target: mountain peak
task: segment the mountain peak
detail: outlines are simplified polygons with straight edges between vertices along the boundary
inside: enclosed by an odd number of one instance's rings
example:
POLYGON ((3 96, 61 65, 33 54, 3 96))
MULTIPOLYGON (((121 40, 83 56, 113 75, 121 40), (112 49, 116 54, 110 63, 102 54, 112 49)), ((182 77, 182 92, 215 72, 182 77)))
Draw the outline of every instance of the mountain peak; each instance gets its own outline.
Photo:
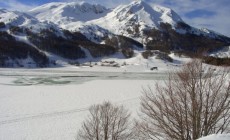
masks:
POLYGON ((34 13, 34 14, 43 12, 47 12, 48 10, 53 11, 59 12, 61 11, 68 10, 74 13, 79 12, 89 12, 102 13, 106 11, 107 10, 109 10, 103 6, 98 4, 94 5, 90 4, 86 2, 54 2, 46 4, 45 4, 35 8, 31 10, 30 9, 30 13, 34 13))
MULTIPOLYGON (((0 9, 0 24, 1 36, 0 40, 4 41, 2 47, 5 48, 5 43, 7 47, 13 48, 11 52, 5 49, 3 61, 8 66, 8 58, 27 59, 28 54, 35 54, 30 56, 36 63, 42 66, 49 64, 48 59, 52 53, 59 57, 63 57, 67 59, 79 59, 88 56, 92 59, 95 57, 107 56, 116 53, 121 53, 126 57, 132 57, 134 49, 138 50, 143 48, 149 50, 159 50, 165 52, 175 51, 196 52, 204 47, 207 52, 220 48, 223 46, 229 46, 230 40, 229 38, 206 29, 197 29, 183 22, 181 18, 171 9, 150 3, 146 0, 138 0, 126 5, 122 5, 114 9, 109 9, 99 5, 94 5, 84 2, 69 2, 71 3, 57 2, 49 3, 38 7, 30 11, 29 14, 16 11, 11 11, 4 9, 0 9), (19 48, 23 51, 23 55, 16 55, 19 48), (7 52, 10 57, 4 57, 7 52), (45 51, 48 55, 46 56, 45 51)), ((147 55, 151 55, 152 51, 148 51, 147 55)), ((16 60, 14 64, 20 64, 16 60)))
POLYGON ((52 23, 48 23, 47 21, 43 22, 40 21, 36 18, 26 13, 21 12, 17 11, 12 11, 5 9, 0 9, 0 22, 3 22, 5 25, 4 30, 2 27, 1 31, 6 31, 13 27, 13 26, 19 28, 26 28, 31 30, 29 31, 35 32, 39 32, 43 29, 50 29, 51 27, 56 29, 57 30, 60 28, 56 25, 52 23))
POLYGON ((159 24, 162 22, 171 24, 173 27, 177 22, 181 22, 182 20, 178 14, 172 10, 172 9, 157 5, 153 4, 150 4, 142 0, 137 0, 139 1, 135 1, 127 5, 125 5, 116 9, 115 11, 118 13, 118 17, 120 16, 122 21, 123 17, 125 19, 127 19, 127 17, 138 17, 139 20, 145 23, 146 23, 147 26, 152 27, 159 28, 159 24))
POLYGON ((40 20, 43 21, 48 20, 46 21, 51 21, 57 24, 62 24, 66 25, 67 23, 74 22, 84 22, 95 19, 99 18, 102 16, 103 16, 109 12, 110 10, 106 8, 103 6, 96 4, 98 5, 92 5, 88 3, 84 2, 68 2, 70 3, 64 2, 53 2, 55 3, 50 3, 40 6, 29 11, 30 14, 36 17, 40 20))
POLYGON ((152 4, 154 3, 146 2, 146 0, 135 0, 128 5, 142 5, 143 6, 152 4))
MULTIPOLYGON (((122 5, 116 8, 110 13, 106 15, 107 16, 100 19, 99 19, 95 22, 91 22, 93 23, 103 27, 107 29, 110 29, 113 33, 118 34, 122 34, 126 36, 128 36, 131 34, 136 33, 138 34, 134 36, 140 36, 145 29, 153 28, 158 29, 160 29, 160 24, 162 23, 166 23, 170 24, 173 28, 175 28, 178 22, 183 22, 179 15, 178 15, 172 10, 168 8, 164 7, 158 5, 150 4, 142 0, 138 0, 126 5, 122 5), (110 22, 105 22, 105 21, 109 21, 110 22)), ((140 41, 139 38, 138 41, 140 41)))

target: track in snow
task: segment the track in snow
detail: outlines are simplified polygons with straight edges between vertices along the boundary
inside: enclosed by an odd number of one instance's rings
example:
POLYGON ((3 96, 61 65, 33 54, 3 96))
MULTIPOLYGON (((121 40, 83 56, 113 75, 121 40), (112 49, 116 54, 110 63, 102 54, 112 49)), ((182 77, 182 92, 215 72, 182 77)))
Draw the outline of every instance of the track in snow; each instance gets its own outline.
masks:
MULTIPOLYGON (((87 111, 89 110, 89 107, 84 107, 86 108, 82 108, 70 110, 64 111, 60 111, 49 113, 43 113, 39 114, 26 117, 24 117, 8 120, 0 121, 0 126, 6 124, 8 124, 20 122, 31 120, 44 118, 53 117, 67 115, 71 114, 76 113, 87 111)), ((137 100, 141 97, 134 97, 136 98, 132 98, 116 102, 116 103, 120 104, 121 103, 129 102, 130 101, 137 100)))

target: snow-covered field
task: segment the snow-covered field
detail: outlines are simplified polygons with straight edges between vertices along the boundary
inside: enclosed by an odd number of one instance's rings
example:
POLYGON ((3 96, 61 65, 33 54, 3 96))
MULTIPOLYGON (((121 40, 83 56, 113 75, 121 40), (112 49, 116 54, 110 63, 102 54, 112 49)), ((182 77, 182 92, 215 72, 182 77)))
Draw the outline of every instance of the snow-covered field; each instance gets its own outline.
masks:
MULTIPOLYGON (((104 101, 110 101, 115 104, 123 105, 132 112, 132 116, 136 117, 139 110, 140 103, 139 98, 142 94, 143 87, 152 86, 157 82, 161 82, 167 78, 167 73, 173 69, 177 69, 191 59, 185 58, 178 58, 172 54, 171 55, 174 61, 173 63, 165 62, 161 60, 150 58, 146 60, 140 57, 139 55, 133 58, 125 60, 127 65, 118 68, 114 67, 107 67, 96 65, 92 67, 86 66, 82 66, 78 67, 74 66, 69 66, 56 68, 34 69, 12 69, 8 68, 0 69, 0 140, 75 140, 75 138, 83 120, 87 117, 89 106, 100 103, 104 101), (156 66, 158 70, 151 71, 150 68, 156 66)), ((109 58, 102 61, 115 61, 120 64, 123 63, 124 59, 118 58, 109 58)))
POLYGON ((139 109, 139 97, 141 96, 142 88, 150 85, 154 85, 156 81, 161 81, 166 78, 168 71, 179 68, 186 62, 190 60, 189 58, 180 58, 171 53, 170 57, 173 58, 173 63, 151 57, 145 60, 139 52, 135 52, 135 57, 127 59, 117 54, 108 58, 92 61, 93 68, 89 66, 90 57, 86 60, 80 60, 81 63, 86 64, 83 66, 71 66, 62 59, 58 59, 58 65, 65 66, 57 68, 35 69, 0 69, 0 140, 74 140, 83 120, 87 117, 88 111, 88 107, 94 104, 102 103, 104 101, 110 101, 115 104, 121 104, 123 105, 132 112, 133 116, 136 116, 139 109), (113 61, 121 67, 112 67, 107 64, 113 61), (157 67, 158 70, 149 70, 153 67, 157 67))
POLYGON ((139 108, 139 97, 141 94, 142 88, 150 85, 154 85, 155 80, 160 80, 166 78, 165 74, 158 72, 141 73, 105 72, 85 72, 72 68, 54 68, 52 69, 0 69, 0 136, 0 140, 74 140, 78 130, 81 126, 82 122, 87 115, 89 106, 93 104, 101 103, 104 101, 110 101, 116 104, 122 104, 127 108, 135 115, 139 108))
POLYGON ((212 135, 198 139, 199 140, 230 140, 230 134, 214 134, 212 135))

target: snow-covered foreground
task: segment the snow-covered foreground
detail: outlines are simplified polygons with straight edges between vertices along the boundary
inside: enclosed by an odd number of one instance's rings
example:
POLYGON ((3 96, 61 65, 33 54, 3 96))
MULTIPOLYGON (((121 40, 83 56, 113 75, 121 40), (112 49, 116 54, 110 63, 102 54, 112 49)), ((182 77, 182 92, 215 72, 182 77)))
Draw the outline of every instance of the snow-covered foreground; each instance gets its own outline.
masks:
POLYGON ((24 70, 0 69, 0 90, 1 88, 0 97, 0 140, 74 140, 78 130, 81 126, 82 121, 85 119, 88 113, 88 107, 93 104, 101 103, 108 100, 116 104, 122 104, 132 112, 134 117, 139 109, 139 99, 143 87, 150 85, 154 85, 154 81, 157 79, 164 79, 164 77, 160 78, 153 74, 149 73, 125 73, 112 73, 80 72, 69 71, 65 70, 61 71, 56 71, 47 69, 43 70, 24 70), (146 80, 142 77, 146 74, 146 80), (129 75, 127 77, 121 75, 129 75))
POLYGON ((217 135, 214 134, 212 135, 198 139, 199 140, 230 140, 230 134, 215 134, 217 135))
MULTIPOLYGON (((133 117, 137 117, 140 105, 139 97, 142 95, 143 88, 147 88, 149 85, 153 87, 156 82, 161 82, 167 78, 167 66, 156 65, 161 69, 157 71, 151 71, 146 68, 142 68, 138 65, 132 65, 122 68, 98 67, 69 67, 57 68, 35 69, 0 69, 0 140, 75 140, 78 131, 88 114, 88 109, 90 105, 101 103, 104 101, 110 101, 115 104, 124 105, 131 112, 133 117)), ((229 140, 229 135, 212 135, 200 140, 229 140)))

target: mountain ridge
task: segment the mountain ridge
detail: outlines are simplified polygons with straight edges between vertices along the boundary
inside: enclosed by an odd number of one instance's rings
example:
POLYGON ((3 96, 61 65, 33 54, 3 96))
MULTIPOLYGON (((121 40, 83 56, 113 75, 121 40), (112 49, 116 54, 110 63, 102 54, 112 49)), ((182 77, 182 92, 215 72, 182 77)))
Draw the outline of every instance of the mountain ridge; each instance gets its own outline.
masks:
POLYGON ((4 9, 0 9, 0 41, 3 42, 0 46, 1 51, 3 52, 0 56, 0 63, 4 68, 4 63, 10 61, 17 61, 17 59, 25 59, 30 58, 37 61, 39 67, 49 67, 51 62, 56 61, 52 55, 63 57, 67 61, 71 61, 71 63, 78 63, 78 60, 93 56, 94 58, 107 56, 116 53, 121 53, 127 58, 133 57, 134 53, 139 53, 150 54, 143 52, 147 51, 158 50, 164 53, 177 52, 188 54, 192 54, 220 50, 225 46, 230 46, 230 38, 207 29, 198 29, 189 25, 183 21, 181 17, 175 12, 172 9, 157 5, 150 5, 143 1, 135 1, 130 4, 118 6, 117 8, 112 9, 99 5, 95 5, 84 2, 73 2, 69 3, 59 2, 45 4, 35 8, 26 13, 15 11, 11 11, 4 9), (15 50, 20 51, 13 44, 19 43, 19 47, 26 47, 21 56, 12 52, 15 50), (31 55, 35 52, 36 56, 31 55), (88 56, 89 52, 92 55, 88 56))
POLYGON ((89 4, 85 2, 81 3, 76 2, 72 3, 57 3, 62 5, 51 8, 56 3, 46 4, 39 7, 51 7, 48 11, 38 7, 29 11, 29 13, 41 21, 49 21, 54 23, 60 26, 61 28, 72 31, 78 31, 84 34, 85 30, 81 30, 87 26, 94 27, 92 26, 97 26, 114 34, 126 36, 144 44, 147 44, 148 42, 147 38, 144 33, 145 30, 154 29, 161 30, 160 24, 165 23, 170 24, 174 30, 176 30, 180 34, 185 34, 187 33, 206 36, 213 38, 217 38, 220 36, 225 36, 207 29, 198 29, 194 27, 190 26, 191 30, 177 29, 179 23, 187 24, 182 19, 176 12, 169 8, 164 7, 159 5, 149 4, 142 0, 138 0, 126 5, 121 5, 113 9, 106 8, 100 5, 89 4), (75 15, 75 17, 70 14, 65 14, 69 11, 82 11, 79 9, 92 9, 92 7, 99 9, 105 9, 101 13, 94 15, 88 13, 90 12, 81 12, 75 15), (51 18, 46 16, 50 11, 56 11, 51 18), (65 10, 66 7, 69 7, 70 4, 72 9, 65 10), (58 13, 65 13, 64 17, 58 13), (37 10, 37 13, 33 12, 37 10))

